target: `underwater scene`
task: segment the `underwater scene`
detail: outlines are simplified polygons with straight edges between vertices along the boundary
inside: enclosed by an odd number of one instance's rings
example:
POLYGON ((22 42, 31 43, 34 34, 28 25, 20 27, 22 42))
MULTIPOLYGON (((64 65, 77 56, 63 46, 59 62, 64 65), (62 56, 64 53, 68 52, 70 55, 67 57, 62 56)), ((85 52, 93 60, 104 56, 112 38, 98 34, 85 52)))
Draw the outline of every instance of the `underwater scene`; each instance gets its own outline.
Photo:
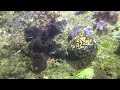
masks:
POLYGON ((120 11, 0 11, 0 79, 120 79, 120 11))

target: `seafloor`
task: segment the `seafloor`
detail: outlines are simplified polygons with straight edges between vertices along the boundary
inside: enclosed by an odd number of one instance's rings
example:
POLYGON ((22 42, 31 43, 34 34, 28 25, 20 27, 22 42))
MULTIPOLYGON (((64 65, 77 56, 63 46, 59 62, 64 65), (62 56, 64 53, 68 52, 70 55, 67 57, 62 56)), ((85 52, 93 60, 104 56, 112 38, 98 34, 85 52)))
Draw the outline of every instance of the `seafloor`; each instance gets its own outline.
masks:
MULTIPOLYGON (((28 52, 28 44, 30 44, 25 41, 24 34, 24 28, 28 27, 29 26, 34 26, 39 27, 44 29, 44 26, 48 23, 51 18, 56 17, 57 22, 58 21, 65 20, 67 21, 67 25, 63 27, 63 33, 55 37, 54 40, 57 43, 61 44, 61 47, 60 47, 63 51, 68 49, 67 48, 71 45, 68 45, 67 40, 67 30, 71 29, 75 26, 79 26, 81 30, 82 34, 83 32, 84 27, 89 26, 93 27, 93 24, 94 20, 98 17, 94 17, 95 13, 94 11, 79 11, 81 12, 73 11, 47 11, 49 12, 41 11, 0 11, 0 63, 0 79, 119 79, 120 75, 120 44, 119 40, 120 30, 119 11, 116 11, 118 15, 117 17, 117 21, 113 24, 114 23, 111 24, 112 19, 114 22, 114 18, 110 19, 106 28, 107 33, 103 33, 100 35, 98 34, 102 32, 96 32, 97 29, 92 28, 92 32, 93 32, 92 38, 94 39, 97 46, 97 51, 95 57, 91 60, 89 64, 84 64, 87 66, 78 69, 74 68, 72 64, 67 60, 69 58, 65 58, 65 60, 50 58, 47 62, 47 68, 44 70, 38 73, 37 71, 37 73, 30 69, 32 68, 31 60, 26 53, 28 52)), ((75 60, 70 61, 76 65, 75 60)), ((83 57, 84 59, 82 60, 88 60, 88 58, 83 57)), ((77 62, 77 64, 82 65, 81 62, 77 62)))

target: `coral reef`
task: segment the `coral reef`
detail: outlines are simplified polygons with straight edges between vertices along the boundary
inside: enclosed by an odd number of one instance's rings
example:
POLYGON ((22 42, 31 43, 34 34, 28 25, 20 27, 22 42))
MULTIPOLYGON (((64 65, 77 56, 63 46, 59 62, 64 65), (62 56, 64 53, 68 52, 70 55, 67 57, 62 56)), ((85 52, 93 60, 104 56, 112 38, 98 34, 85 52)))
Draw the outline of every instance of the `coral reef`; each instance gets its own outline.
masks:
POLYGON ((120 77, 120 38, 120 23, 118 14, 120 14, 120 11, 0 11, 0 44, 1 42, 0 49, 0 79, 119 79, 120 77))

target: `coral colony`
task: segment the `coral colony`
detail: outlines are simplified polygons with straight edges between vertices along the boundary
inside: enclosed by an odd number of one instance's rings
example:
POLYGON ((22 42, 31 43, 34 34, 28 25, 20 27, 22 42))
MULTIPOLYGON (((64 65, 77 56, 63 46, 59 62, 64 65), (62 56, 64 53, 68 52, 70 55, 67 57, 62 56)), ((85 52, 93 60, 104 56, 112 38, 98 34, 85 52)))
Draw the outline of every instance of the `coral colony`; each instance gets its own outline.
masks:
MULTIPOLYGON (((80 27, 76 26, 74 26, 72 30, 68 30, 69 39, 73 39, 74 37, 82 35, 81 32, 81 31, 80 27)), ((86 26, 83 30, 84 32, 84 36, 90 37, 94 34, 93 33, 90 26, 86 26)))
POLYGON ((88 26, 84 28, 84 35, 88 37, 92 36, 93 34, 91 30, 90 26, 88 26))
MULTIPOLYGON (((61 29, 67 24, 65 20, 64 21, 56 22, 54 19, 52 20, 45 26, 45 30, 41 30, 41 29, 34 26, 32 26, 25 28, 25 33, 24 31, 25 39, 28 43, 29 41, 29 54, 28 52, 30 59, 31 57, 33 67, 33 71, 38 72, 40 72, 46 69, 47 65, 47 61, 50 55, 52 55, 51 53, 55 52, 57 50, 58 46, 55 42, 54 40, 53 42, 54 37, 60 33, 61 33, 61 29)), ((56 56, 55 54, 54 56, 56 56)))
POLYGON ((80 35, 80 27, 74 26, 72 30, 68 30, 68 34, 73 38, 80 35))
POLYGON ((104 30, 104 29, 108 24, 109 23, 103 20, 102 20, 98 22, 93 22, 94 26, 99 28, 100 30, 104 30))

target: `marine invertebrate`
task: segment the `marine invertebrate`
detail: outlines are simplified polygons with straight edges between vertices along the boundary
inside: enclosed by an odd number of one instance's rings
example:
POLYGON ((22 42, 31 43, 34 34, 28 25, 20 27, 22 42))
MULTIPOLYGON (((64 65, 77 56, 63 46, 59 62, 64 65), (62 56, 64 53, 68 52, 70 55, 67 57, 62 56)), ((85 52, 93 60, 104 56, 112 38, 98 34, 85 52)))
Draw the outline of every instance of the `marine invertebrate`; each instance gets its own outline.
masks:
POLYGON ((68 42, 74 38, 75 37, 80 35, 80 31, 81 31, 80 27, 76 26, 75 25, 71 31, 69 28, 68 33, 68 42))
MULTIPOLYGON (((55 22, 54 18, 53 20, 51 20, 47 25, 46 23, 46 27, 44 29, 38 28, 34 26, 32 26, 25 28, 25 33, 24 31, 25 39, 28 43, 29 41, 29 52, 28 50, 29 54, 30 59, 31 57, 33 67, 34 69, 33 70, 37 72, 41 72, 41 71, 45 70, 45 69, 47 66, 47 61, 48 57, 52 55, 53 56, 55 56, 51 53, 56 53, 57 51, 58 46, 54 40, 53 42, 54 37, 60 33, 61 33, 60 29, 61 31, 60 25, 63 25, 61 24, 59 25, 57 24, 61 22, 55 22), (37 66, 37 69, 34 68, 36 68, 37 66)), ((66 25, 65 22, 64 24, 66 25)))
POLYGON ((30 55, 32 62, 32 67, 33 65, 32 71, 35 72, 40 72, 46 69, 47 65, 47 58, 45 54, 43 53, 33 53, 31 50, 30 55))
POLYGON ((47 25, 47 30, 49 39, 50 38, 54 38, 58 33, 59 35, 60 31, 59 27, 55 24, 51 23, 50 25, 47 25))
POLYGON ((40 35, 42 31, 40 30, 41 29, 34 26, 30 26, 30 27, 25 28, 24 32, 25 40, 28 42, 35 38, 39 36, 39 33, 40 35))
POLYGON ((82 30, 80 27, 81 26, 74 26, 72 30, 69 29, 68 32, 68 41, 69 41, 78 36, 84 36, 89 37, 93 36, 93 31, 92 31, 90 26, 87 26, 83 28, 83 33, 82 30))
POLYGON ((70 41, 69 45, 70 44, 67 50, 68 53, 67 62, 75 68, 78 69, 85 67, 89 64, 90 64, 91 61, 94 60, 95 57, 97 52, 97 45, 92 38, 83 36, 78 36, 74 38, 70 41))
POLYGON ((104 20, 112 24, 115 24, 116 23, 118 19, 118 15, 117 11, 94 11, 94 13, 95 13, 93 17, 94 17, 96 22, 99 22, 100 20, 104 20))
POLYGON ((74 26, 72 30, 68 30, 68 32, 69 36, 73 38, 80 35, 80 27, 76 26, 74 26))
POLYGON ((93 35, 93 31, 92 33, 90 26, 88 26, 84 28, 84 35, 88 37, 89 37, 93 35))
POLYGON ((97 29, 96 33, 97 35, 101 35, 108 32, 107 28, 105 27, 108 26, 109 23, 108 22, 104 20, 100 20, 99 22, 93 22, 93 28, 96 28, 97 29))

